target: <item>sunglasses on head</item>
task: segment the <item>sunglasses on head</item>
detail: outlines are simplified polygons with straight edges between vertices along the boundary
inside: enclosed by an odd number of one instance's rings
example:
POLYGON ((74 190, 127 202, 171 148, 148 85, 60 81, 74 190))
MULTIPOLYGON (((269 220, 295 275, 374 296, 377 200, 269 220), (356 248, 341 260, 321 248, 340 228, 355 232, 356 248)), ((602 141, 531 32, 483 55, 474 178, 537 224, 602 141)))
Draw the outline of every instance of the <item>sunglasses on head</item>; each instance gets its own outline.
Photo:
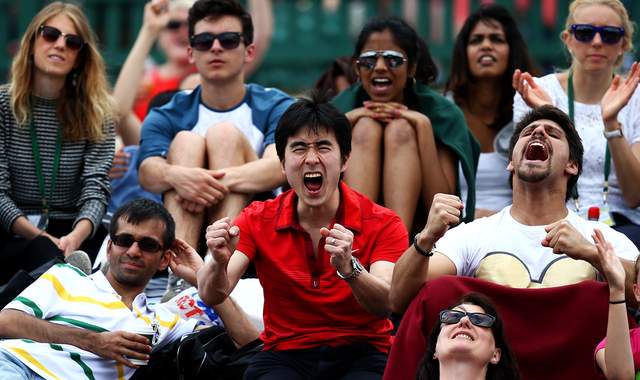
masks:
POLYGON ((475 325, 481 327, 491 327, 496 319, 494 316, 484 313, 478 313, 461 311, 459 310, 447 309, 440 312, 440 322, 447 324, 455 324, 459 322, 464 316, 468 316, 470 322, 475 325))
POLYGON ((375 66, 379 57, 382 57, 387 67, 392 69, 397 68, 404 64, 407 59, 399 52, 391 50, 385 50, 383 51, 369 51, 361 54, 356 61, 357 65, 367 69, 372 70, 375 66))
POLYGON ((181 20, 170 20, 166 25, 166 29, 173 30, 177 30, 181 28, 182 26, 186 26, 189 24, 185 21, 181 20))
POLYGON ((162 245, 152 238, 148 237, 144 237, 137 239, 131 234, 124 233, 116 235, 111 239, 115 245, 120 247, 127 248, 131 247, 136 241, 140 250, 151 253, 155 253, 162 249, 162 245))
POLYGON ((79 36, 72 34, 66 34, 54 27, 44 25, 40 25, 39 32, 44 40, 51 43, 55 42, 62 36, 64 37, 66 46, 68 48, 75 51, 79 50, 83 47, 85 43, 83 39, 79 36))
POLYGON ((242 33, 236 32, 225 32, 217 34, 206 32, 191 36, 190 43, 193 49, 201 51, 207 51, 212 47, 216 38, 219 42, 221 47, 226 50, 229 50, 237 48, 242 40, 242 33))
POLYGON ((571 32, 578 41, 586 43, 591 42, 598 32, 603 43, 611 45, 616 44, 624 37, 625 31, 623 27, 607 26, 596 26, 588 24, 573 24, 570 28, 571 32))

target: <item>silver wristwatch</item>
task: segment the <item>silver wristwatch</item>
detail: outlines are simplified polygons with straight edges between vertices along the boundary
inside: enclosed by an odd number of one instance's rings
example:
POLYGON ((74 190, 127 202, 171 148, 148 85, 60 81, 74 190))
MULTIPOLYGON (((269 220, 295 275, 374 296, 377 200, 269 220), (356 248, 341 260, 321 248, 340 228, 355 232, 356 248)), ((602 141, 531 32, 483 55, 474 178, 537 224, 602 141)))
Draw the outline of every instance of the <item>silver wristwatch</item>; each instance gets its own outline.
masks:
POLYGON ((336 270, 337 275, 342 279, 346 281, 350 281, 358 277, 363 270, 364 272, 364 268, 362 265, 356 257, 352 256, 351 258, 352 270, 350 274, 348 275, 344 275, 339 272, 341 271, 336 270))
POLYGON ((603 131, 603 134, 606 139, 609 140, 613 138, 621 137, 625 137, 624 136, 621 128, 610 131, 603 131))

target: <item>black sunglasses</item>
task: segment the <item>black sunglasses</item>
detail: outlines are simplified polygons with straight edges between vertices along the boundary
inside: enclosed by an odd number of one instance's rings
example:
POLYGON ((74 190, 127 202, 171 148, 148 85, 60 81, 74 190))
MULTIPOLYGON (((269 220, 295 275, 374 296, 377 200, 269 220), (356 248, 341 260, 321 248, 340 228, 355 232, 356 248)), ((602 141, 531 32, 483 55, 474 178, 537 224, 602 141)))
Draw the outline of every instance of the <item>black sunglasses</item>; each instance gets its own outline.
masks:
POLYGON ((148 237, 144 237, 140 239, 135 239, 133 235, 125 233, 113 236, 111 239, 115 245, 120 247, 127 248, 131 247, 137 241, 139 249, 145 252, 151 253, 155 253, 162 249, 162 245, 152 238, 148 237))
POLYGON ((66 46, 68 48, 75 51, 79 50, 83 47, 85 43, 83 39, 79 36, 72 34, 66 34, 62 32, 58 29, 54 27, 43 25, 39 26, 39 32, 44 40, 51 43, 55 42, 62 36, 64 37, 66 46))
POLYGON ((470 322, 477 326, 490 328, 493 325, 496 319, 494 316, 488 314, 482 313, 465 312, 463 311, 449 309, 445 309, 440 312, 440 322, 447 324, 455 324, 459 322, 464 316, 468 316, 470 322))
POLYGON ((588 24, 572 24, 570 28, 571 32, 578 41, 586 43, 591 42, 598 32, 603 43, 610 45, 617 44, 625 34, 625 30, 623 27, 607 26, 596 26, 588 24))
POLYGON ((379 57, 382 57, 385 63, 389 68, 394 69, 400 67, 407 59, 399 52, 391 50, 385 50, 383 51, 369 51, 361 54, 356 61, 357 65, 367 69, 372 70, 375 66, 379 57))
POLYGON ((166 29, 173 30, 177 30, 181 28, 182 26, 186 26, 189 24, 185 21, 181 20, 170 20, 166 25, 166 29))
POLYGON ((217 34, 206 32, 191 36, 190 43, 195 50, 204 51, 210 50, 217 38, 222 48, 226 50, 231 50, 237 48, 242 40, 242 33, 236 32, 225 32, 217 34))

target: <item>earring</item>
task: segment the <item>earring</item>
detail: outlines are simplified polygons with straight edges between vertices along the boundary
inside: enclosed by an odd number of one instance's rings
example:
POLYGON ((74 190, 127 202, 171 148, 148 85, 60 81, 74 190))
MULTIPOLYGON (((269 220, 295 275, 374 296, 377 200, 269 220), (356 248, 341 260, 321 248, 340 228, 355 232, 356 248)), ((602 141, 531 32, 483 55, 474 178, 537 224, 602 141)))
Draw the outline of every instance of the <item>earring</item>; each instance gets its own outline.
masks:
POLYGON ((77 85, 77 79, 78 75, 77 71, 74 70, 71 74, 71 83, 73 87, 76 87, 77 85))

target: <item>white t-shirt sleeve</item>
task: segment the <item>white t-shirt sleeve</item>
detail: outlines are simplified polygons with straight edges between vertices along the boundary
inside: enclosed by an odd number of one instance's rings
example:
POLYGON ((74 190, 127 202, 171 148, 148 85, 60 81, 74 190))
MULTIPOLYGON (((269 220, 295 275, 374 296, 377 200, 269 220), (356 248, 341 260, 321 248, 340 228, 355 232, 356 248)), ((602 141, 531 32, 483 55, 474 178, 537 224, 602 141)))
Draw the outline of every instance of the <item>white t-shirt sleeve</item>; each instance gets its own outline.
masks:
POLYGON ((474 237, 477 236, 479 221, 477 220, 472 223, 467 224, 463 223, 447 232, 441 239, 437 241, 435 251, 441 253, 450 259, 456 267, 457 275, 462 276, 472 276, 477 266, 477 255, 480 250, 476 240, 474 237))

